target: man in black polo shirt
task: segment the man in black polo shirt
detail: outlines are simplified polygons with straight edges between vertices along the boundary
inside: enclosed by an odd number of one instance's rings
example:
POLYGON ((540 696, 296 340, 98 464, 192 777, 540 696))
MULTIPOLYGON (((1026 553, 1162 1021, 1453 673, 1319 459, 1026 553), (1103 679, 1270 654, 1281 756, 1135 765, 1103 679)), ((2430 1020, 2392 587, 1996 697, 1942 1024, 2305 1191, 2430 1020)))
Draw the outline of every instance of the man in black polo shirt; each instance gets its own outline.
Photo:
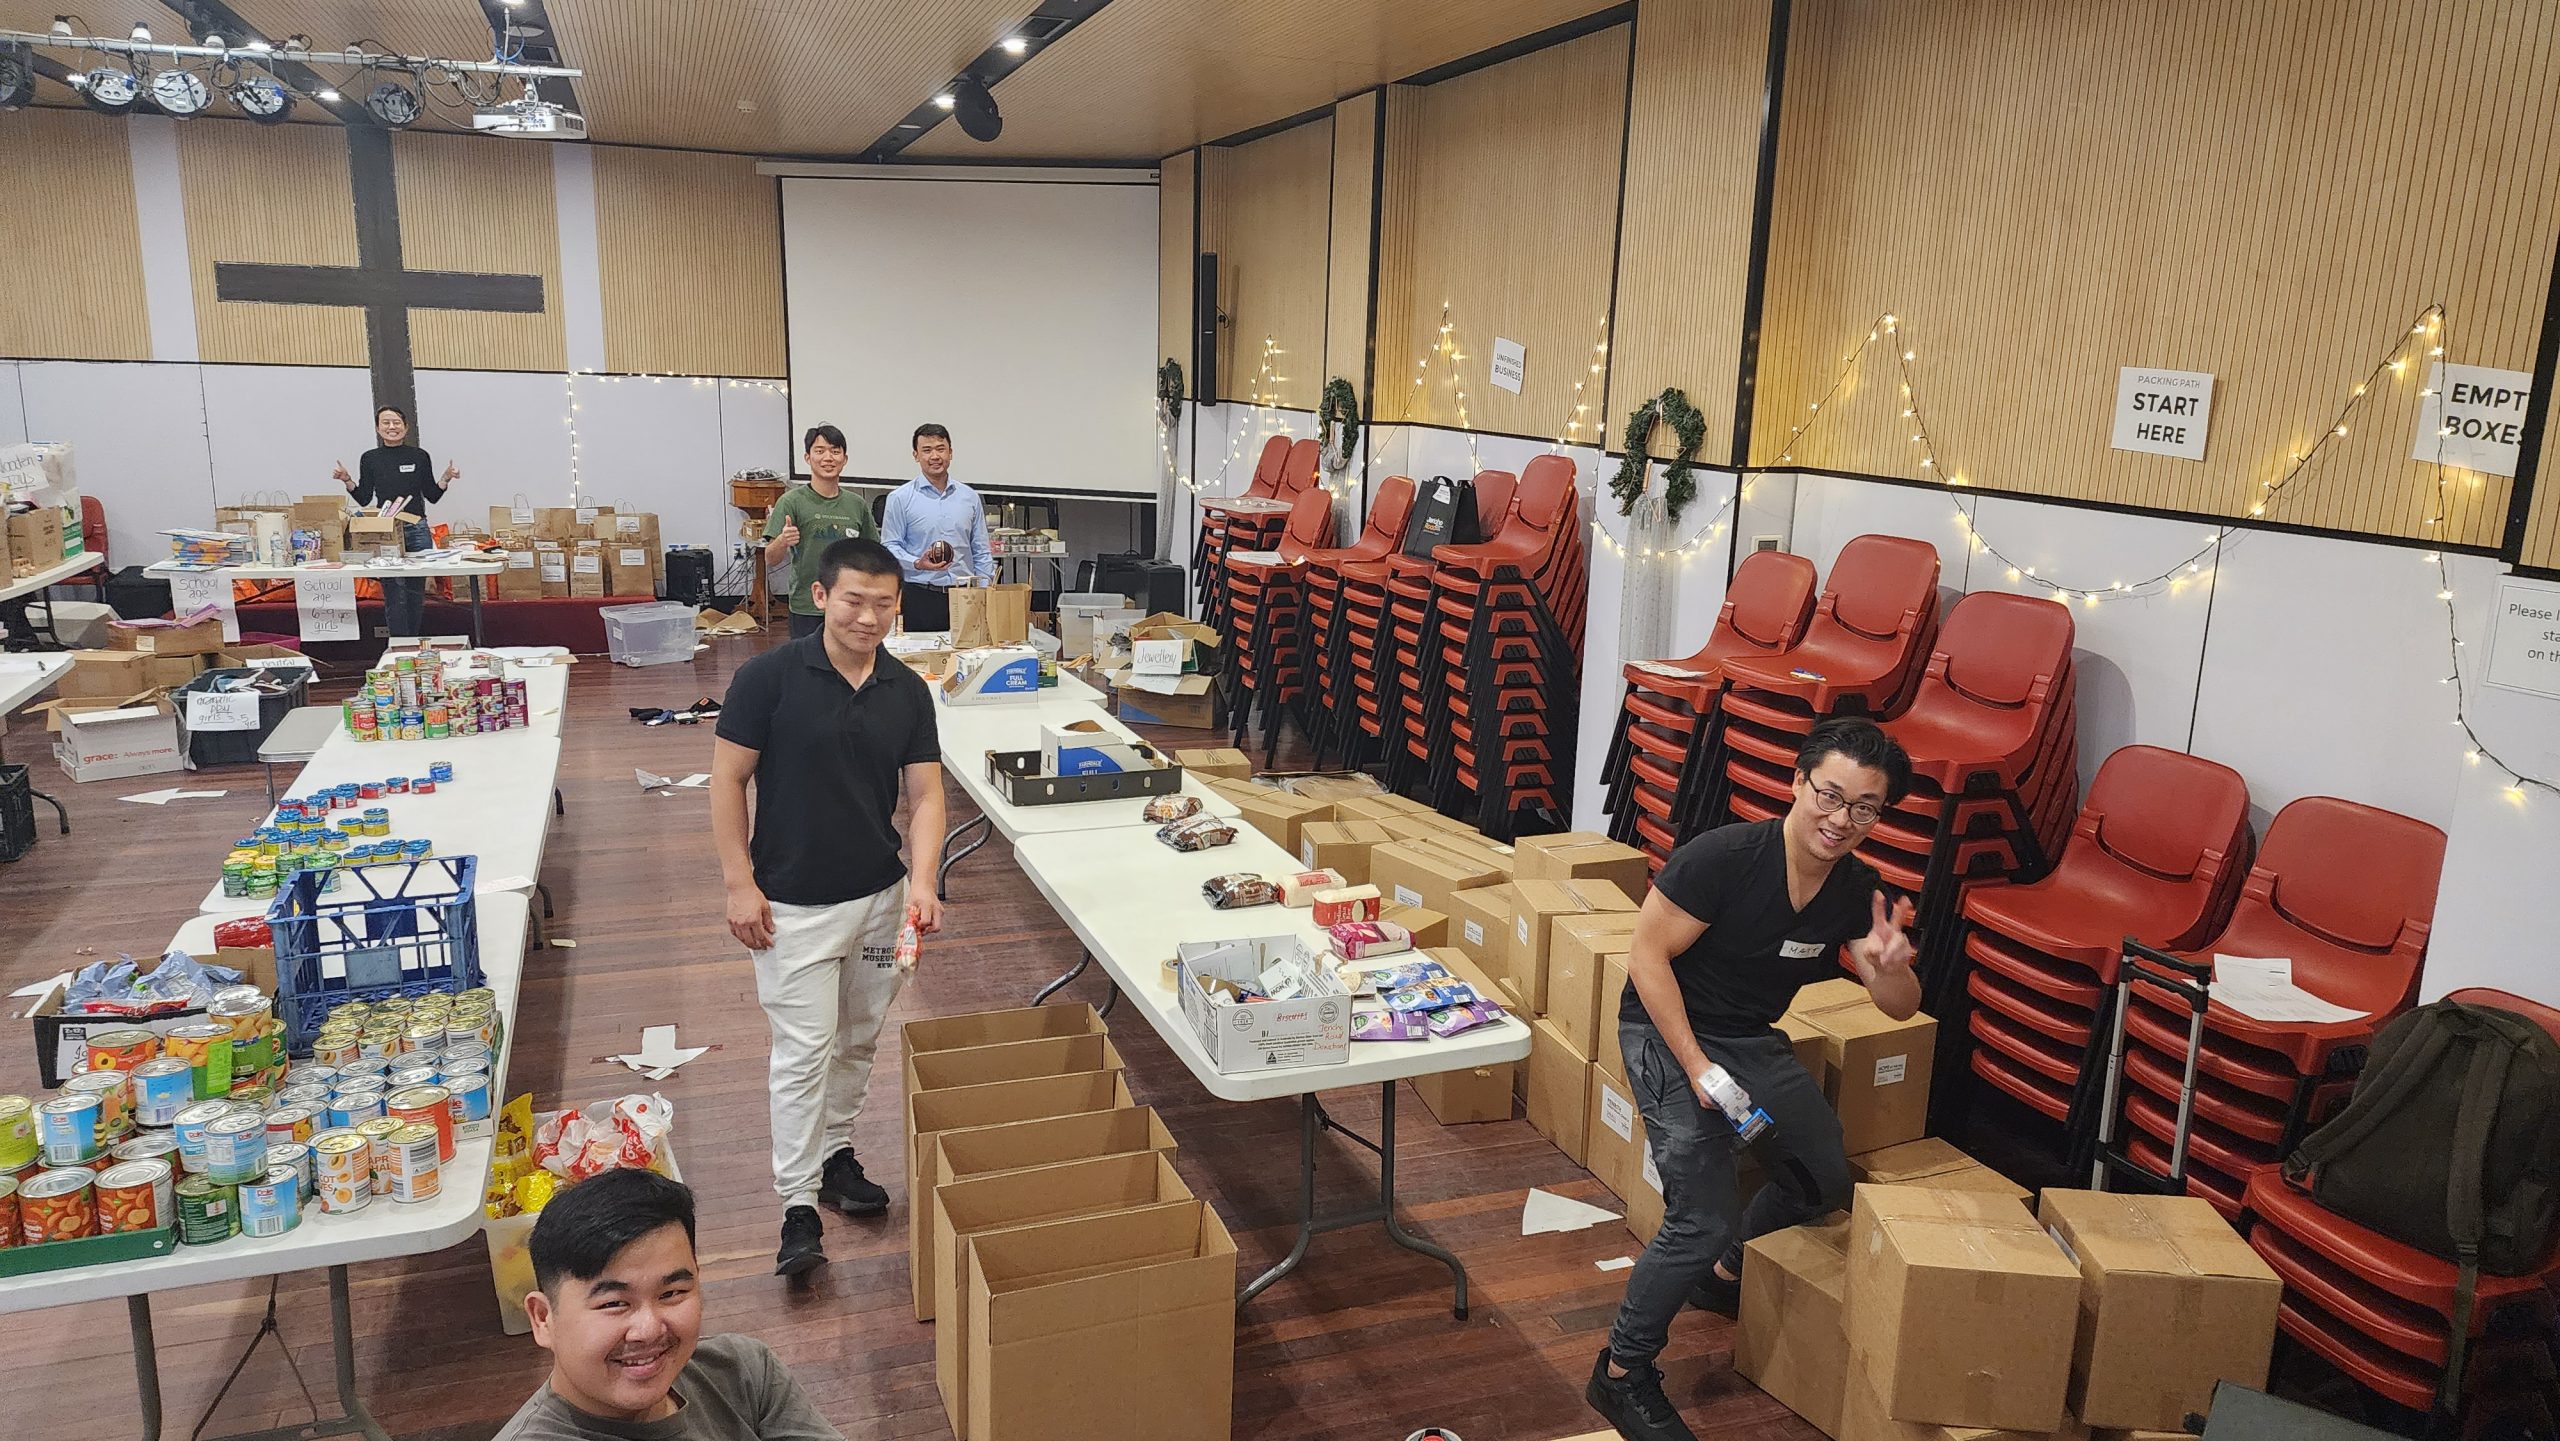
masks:
POLYGON ((923 680, 879 647, 898 615, 902 575, 896 558, 875 540, 848 538, 825 548, 810 594, 823 619, 820 629, 748 661, 733 678, 718 719, 711 793, 731 933, 753 953, 758 993, 772 1032, 769 1073, 773 1171, 785 1212, 777 1274, 794 1275, 824 1263, 820 1200, 858 1217, 885 1214, 889 1197, 865 1176, 851 1146, 879 1031, 903 978, 894 958, 901 925, 910 914, 923 934, 938 929, 942 907, 935 893, 945 823, 934 701, 923 680), (902 791, 911 811, 912 871, 901 863, 893 819, 902 791), (750 843, 747 792, 752 777, 757 801, 750 843))
POLYGON ((1673 853, 1643 904, 1628 957, 1630 984, 1622 1000, 1620 1036, 1628 1073, 1665 1198, 1665 1221, 1636 1264, 1608 1346, 1597 1359, 1586 1397, 1623 1435, 1636 1441, 1695 1441, 1666 1396, 1655 1361, 1684 1302, 1732 1314, 1738 1304, 1742 1241, 1807 1221, 1847 1204, 1851 1181, 1838 1118, 1775 1024, 1804 984, 1837 976, 1842 952, 1881 1010, 1900 1020, 1918 1011, 1921 996, 1907 936, 1908 901, 1889 906, 1880 879, 1852 850, 1909 787, 1909 758, 1873 721, 1846 717, 1817 724, 1797 755, 1793 806, 1780 820, 1729 825, 1696 837, 1673 853), (1771 1179, 1744 1209, 1736 1192, 1737 1131, 1709 1091, 1708 1080, 1736 1082, 1774 1124, 1760 1143, 1771 1179))

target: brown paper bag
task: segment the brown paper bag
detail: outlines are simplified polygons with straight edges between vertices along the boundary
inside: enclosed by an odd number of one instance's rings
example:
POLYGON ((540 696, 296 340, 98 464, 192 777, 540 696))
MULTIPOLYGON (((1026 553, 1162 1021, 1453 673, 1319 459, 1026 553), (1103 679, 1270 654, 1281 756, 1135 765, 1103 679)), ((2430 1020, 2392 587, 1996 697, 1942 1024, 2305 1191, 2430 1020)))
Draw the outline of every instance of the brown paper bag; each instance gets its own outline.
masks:
POLYGON ((607 594, 607 569, 603 542, 591 539, 581 539, 572 543, 569 554, 569 594, 576 597, 599 598, 607 594))
POLYGON ((537 562, 536 542, 528 532, 515 531, 500 533, 499 540, 504 549, 505 567, 496 578, 498 599, 537 599, 543 594, 537 562))
POLYGON ((1031 586, 1018 583, 956 588, 949 592, 952 640, 955 649, 1023 644, 1028 641, 1031 586))
POLYGON ((538 540, 566 544, 580 537, 580 528, 575 507, 536 507, 534 511, 533 532, 538 540))
POLYGON ((665 577, 662 539, 656 514, 631 508, 626 502, 617 502, 613 512, 613 538, 620 546, 639 545, 647 551, 652 568, 652 590, 662 588, 665 577))
POLYGON ((562 542, 538 538, 533 542, 540 582, 540 595, 545 598, 564 598, 570 595, 569 555, 562 542))
POLYGON ((582 518, 579 523, 579 537, 607 542, 616 535, 616 513, 611 507, 595 506, 583 502, 574 510, 582 518))
POLYGON ((536 509, 524 493, 515 493, 511 505, 493 505, 488 508, 490 533, 502 535, 509 532, 524 532, 529 536, 534 533, 536 509))
POLYGON ((630 537, 618 536, 597 542, 604 548, 608 563, 610 595, 655 595, 656 584, 652 553, 654 548, 630 537))

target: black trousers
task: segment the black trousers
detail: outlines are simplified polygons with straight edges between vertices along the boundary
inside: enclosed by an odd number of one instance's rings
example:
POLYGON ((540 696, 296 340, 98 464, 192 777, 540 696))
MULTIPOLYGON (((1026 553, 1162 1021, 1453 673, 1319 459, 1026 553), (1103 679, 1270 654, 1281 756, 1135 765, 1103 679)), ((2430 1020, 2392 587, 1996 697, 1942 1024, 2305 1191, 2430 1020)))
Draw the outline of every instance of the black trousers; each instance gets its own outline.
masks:
POLYGON ((902 585, 902 619, 907 631, 947 631, 950 627, 949 587, 908 581, 902 585))

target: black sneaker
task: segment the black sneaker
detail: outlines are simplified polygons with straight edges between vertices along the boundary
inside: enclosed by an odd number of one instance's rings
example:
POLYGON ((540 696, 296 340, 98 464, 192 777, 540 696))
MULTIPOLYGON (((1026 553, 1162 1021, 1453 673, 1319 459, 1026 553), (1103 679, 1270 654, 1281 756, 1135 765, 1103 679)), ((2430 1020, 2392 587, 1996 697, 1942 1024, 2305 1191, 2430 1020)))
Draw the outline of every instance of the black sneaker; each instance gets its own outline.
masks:
POLYGON ((1585 1399, 1628 1441, 1698 1441, 1665 1395, 1660 1370, 1650 1364, 1629 1369, 1624 1376, 1610 1376, 1612 1354, 1605 1346, 1597 1359, 1585 1399))
POLYGON ((876 1217, 885 1214, 889 1204, 888 1192, 867 1178, 852 1149, 845 1147, 830 1157, 823 1167, 819 1199, 853 1217, 876 1217))
POLYGON ((1737 1317, 1741 1293, 1740 1280, 1726 1280, 1711 1269, 1691 1291, 1688 1303, 1694 1307, 1730 1318, 1737 1317))
POLYGON ((815 1207, 794 1206, 787 1209, 775 1269, 776 1276, 797 1276, 825 1263, 827 1258, 823 1250, 823 1224, 815 1207))

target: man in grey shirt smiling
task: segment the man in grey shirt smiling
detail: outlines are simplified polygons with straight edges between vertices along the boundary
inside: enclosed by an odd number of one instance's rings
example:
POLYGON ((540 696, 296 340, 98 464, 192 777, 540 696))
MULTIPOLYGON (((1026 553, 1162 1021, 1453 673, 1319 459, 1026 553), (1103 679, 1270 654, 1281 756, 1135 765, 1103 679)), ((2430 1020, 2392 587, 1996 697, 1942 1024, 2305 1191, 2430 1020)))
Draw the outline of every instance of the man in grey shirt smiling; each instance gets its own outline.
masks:
POLYGON ((734 1335, 701 1338, 701 1297, 695 1250, 695 1207, 688 1187, 648 1170, 613 1170, 562 1190, 545 1209, 531 1235, 530 1250, 538 1287, 525 1301, 535 1340, 554 1357, 551 1378, 502 1428, 496 1441, 843 1441, 841 1433, 820 1416, 772 1351, 758 1340, 734 1335))

